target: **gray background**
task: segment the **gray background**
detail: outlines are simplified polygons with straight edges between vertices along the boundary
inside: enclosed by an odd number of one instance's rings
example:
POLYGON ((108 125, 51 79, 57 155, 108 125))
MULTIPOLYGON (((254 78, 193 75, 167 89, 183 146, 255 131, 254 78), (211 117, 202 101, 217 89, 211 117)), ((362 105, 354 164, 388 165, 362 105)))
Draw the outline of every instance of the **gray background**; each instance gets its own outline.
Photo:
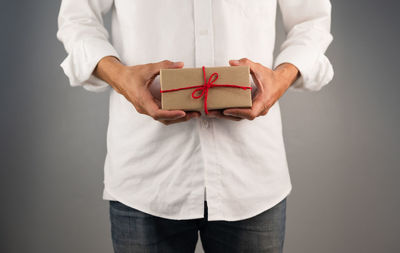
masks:
MULTIPOLYGON (((333 18, 332 31, 335 38, 327 54, 334 65, 336 75, 332 83, 319 92, 292 92, 285 94, 281 102, 288 159, 294 188, 288 202, 286 253, 301 253, 400 252, 399 235, 400 220, 398 216, 400 203, 397 183, 400 177, 399 162, 400 135, 398 66, 400 38, 397 26, 400 22, 399 5, 396 1, 365 0, 361 1, 335 0, 333 4, 333 18)), ((0 12, 1 39, 0 144, 0 183, 1 209, 0 252, 42 252, 111 252, 107 203, 101 199, 108 105, 107 93, 91 93, 79 88, 70 88, 59 64, 65 56, 64 48, 56 39, 56 21, 60 1, 48 0, 36 1, 3 1, 0 12)), ((283 33, 278 34, 281 42, 283 33)))

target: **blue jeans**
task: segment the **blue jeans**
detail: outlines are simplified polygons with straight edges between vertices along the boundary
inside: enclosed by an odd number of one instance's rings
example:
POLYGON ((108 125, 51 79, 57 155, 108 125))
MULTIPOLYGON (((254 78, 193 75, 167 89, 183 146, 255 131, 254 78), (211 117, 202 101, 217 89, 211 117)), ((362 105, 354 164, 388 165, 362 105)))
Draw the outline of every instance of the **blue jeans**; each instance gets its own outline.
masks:
POLYGON ((151 253, 155 252, 172 253, 194 253, 198 238, 198 232, 200 232, 200 237, 205 253, 224 252, 234 253, 237 252, 251 252, 282 253, 285 234, 286 210, 286 198, 270 209, 248 219, 236 221, 207 221, 207 203, 205 200, 205 211, 204 218, 185 220, 177 220, 167 219, 151 215, 125 205, 117 201, 110 201, 110 213, 111 229, 113 246, 115 253, 138 253, 145 252, 151 253))

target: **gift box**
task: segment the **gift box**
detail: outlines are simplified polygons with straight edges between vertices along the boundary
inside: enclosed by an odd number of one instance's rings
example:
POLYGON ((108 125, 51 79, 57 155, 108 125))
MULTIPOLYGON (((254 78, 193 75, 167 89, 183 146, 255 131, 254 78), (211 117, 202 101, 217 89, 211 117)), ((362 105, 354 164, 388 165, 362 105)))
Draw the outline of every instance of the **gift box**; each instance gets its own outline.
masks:
POLYGON ((247 108, 252 107, 250 75, 250 71, 248 66, 237 66, 207 67, 200 68, 163 69, 160 70, 161 101, 162 109, 167 110, 203 111, 207 114, 209 110, 229 108, 247 108))

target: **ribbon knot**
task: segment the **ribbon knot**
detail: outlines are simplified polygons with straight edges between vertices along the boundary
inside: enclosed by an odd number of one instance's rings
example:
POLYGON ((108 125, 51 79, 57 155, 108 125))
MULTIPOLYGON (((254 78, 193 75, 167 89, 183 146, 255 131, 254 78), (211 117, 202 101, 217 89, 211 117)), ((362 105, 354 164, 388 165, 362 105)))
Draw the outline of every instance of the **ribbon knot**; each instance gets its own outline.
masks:
POLYGON ((202 85, 191 86, 173 89, 164 90, 160 90, 161 93, 177 91, 182 90, 195 88, 191 95, 193 99, 198 99, 204 96, 204 109, 206 114, 208 114, 207 102, 208 94, 209 89, 215 87, 227 87, 240 88, 244 90, 249 89, 251 90, 252 88, 248 86, 243 86, 228 84, 214 84, 214 83, 218 78, 218 73, 216 72, 212 73, 208 79, 208 81, 206 77, 205 67, 203 66, 202 65, 204 84, 202 85), (200 95, 196 95, 196 94, 201 91, 200 95))

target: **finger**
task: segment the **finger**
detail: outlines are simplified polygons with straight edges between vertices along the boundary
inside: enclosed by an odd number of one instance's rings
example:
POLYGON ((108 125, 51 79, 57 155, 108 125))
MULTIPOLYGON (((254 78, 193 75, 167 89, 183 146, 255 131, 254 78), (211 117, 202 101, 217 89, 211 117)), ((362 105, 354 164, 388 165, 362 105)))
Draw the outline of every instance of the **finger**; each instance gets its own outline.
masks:
POLYGON ((201 113, 197 111, 188 111, 186 112, 187 114, 192 116, 192 118, 196 118, 201 116, 201 113))
POLYGON ((254 119, 251 115, 251 109, 244 109, 236 108, 234 109, 227 109, 223 111, 223 114, 227 116, 236 117, 244 119, 250 119, 248 120, 254 119))
POLYGON ((148 89, 144 89, 141 102, 142 102, 141 106, 145 109, 146 113, 147 114, 156 120, 173 120, 187 116, 185 112, 181 110, 164 110, 160 109, 160 105, 159 100, 153 97, 151 93, 148 89))
POLYGON ((175 120, 158 120, 161 122, 166 125, 169 125, 182 122, 189 121, 191 119, 195 118, 200 117, 200 113, 198 112, 187 112, 185 117, 180 118, 175 120))
POLYGON ((150 116, 154 118, 156 120, 175 120, 180 118, 184 118, 186 115, 186 113, 182 111, 178 110, 170 110, 172 111, 159 109, 150 114, 150 116))
POLYGON ((224 115, 243 118, 250 120, 254 120, 254 119, 262 114, 262 112, 266 110, 266 107, 264 102, 261 98, 261 96, 256 96, 254 100, 253 101, 252 108, 241 109, 239 108, 225 109, 223 112, 224 115))
POLYGON ((154 75, 158 75, 160 71, 160 69, 168 69, 183 68, 184 64, 182 61, 174 62, 168 60, 164 60, 159 62, 153 63, 150 64, 152 71, 152 72, 154 75))
POLYGON ((252 61, 247 58, 242 58, 238 60, 229 60, 229 64, 232 66, 241 66, 246 65, 250 67, 250 71, 253 72, 257 71, 258 65, 258 64, 252 61))
POLYGON ((239 60, 229 60, 229 64, 232 66, 241 66, 245 65, 249 66, 250 70, 250 73, 255 84, 259 89, 262 88, 261 83, 258 77, 260 75, 258 75, 260 68, 260 64, 254 62, 246 58, 242 58, 239 60))
POLYGON ((239 117, 230 116, 228 115, 224 115, 221 110, 210 110, 208 115, 207 116, 207 117, 214 118, 229 119, 227 120, 239 121, 243 119, 239 117))

